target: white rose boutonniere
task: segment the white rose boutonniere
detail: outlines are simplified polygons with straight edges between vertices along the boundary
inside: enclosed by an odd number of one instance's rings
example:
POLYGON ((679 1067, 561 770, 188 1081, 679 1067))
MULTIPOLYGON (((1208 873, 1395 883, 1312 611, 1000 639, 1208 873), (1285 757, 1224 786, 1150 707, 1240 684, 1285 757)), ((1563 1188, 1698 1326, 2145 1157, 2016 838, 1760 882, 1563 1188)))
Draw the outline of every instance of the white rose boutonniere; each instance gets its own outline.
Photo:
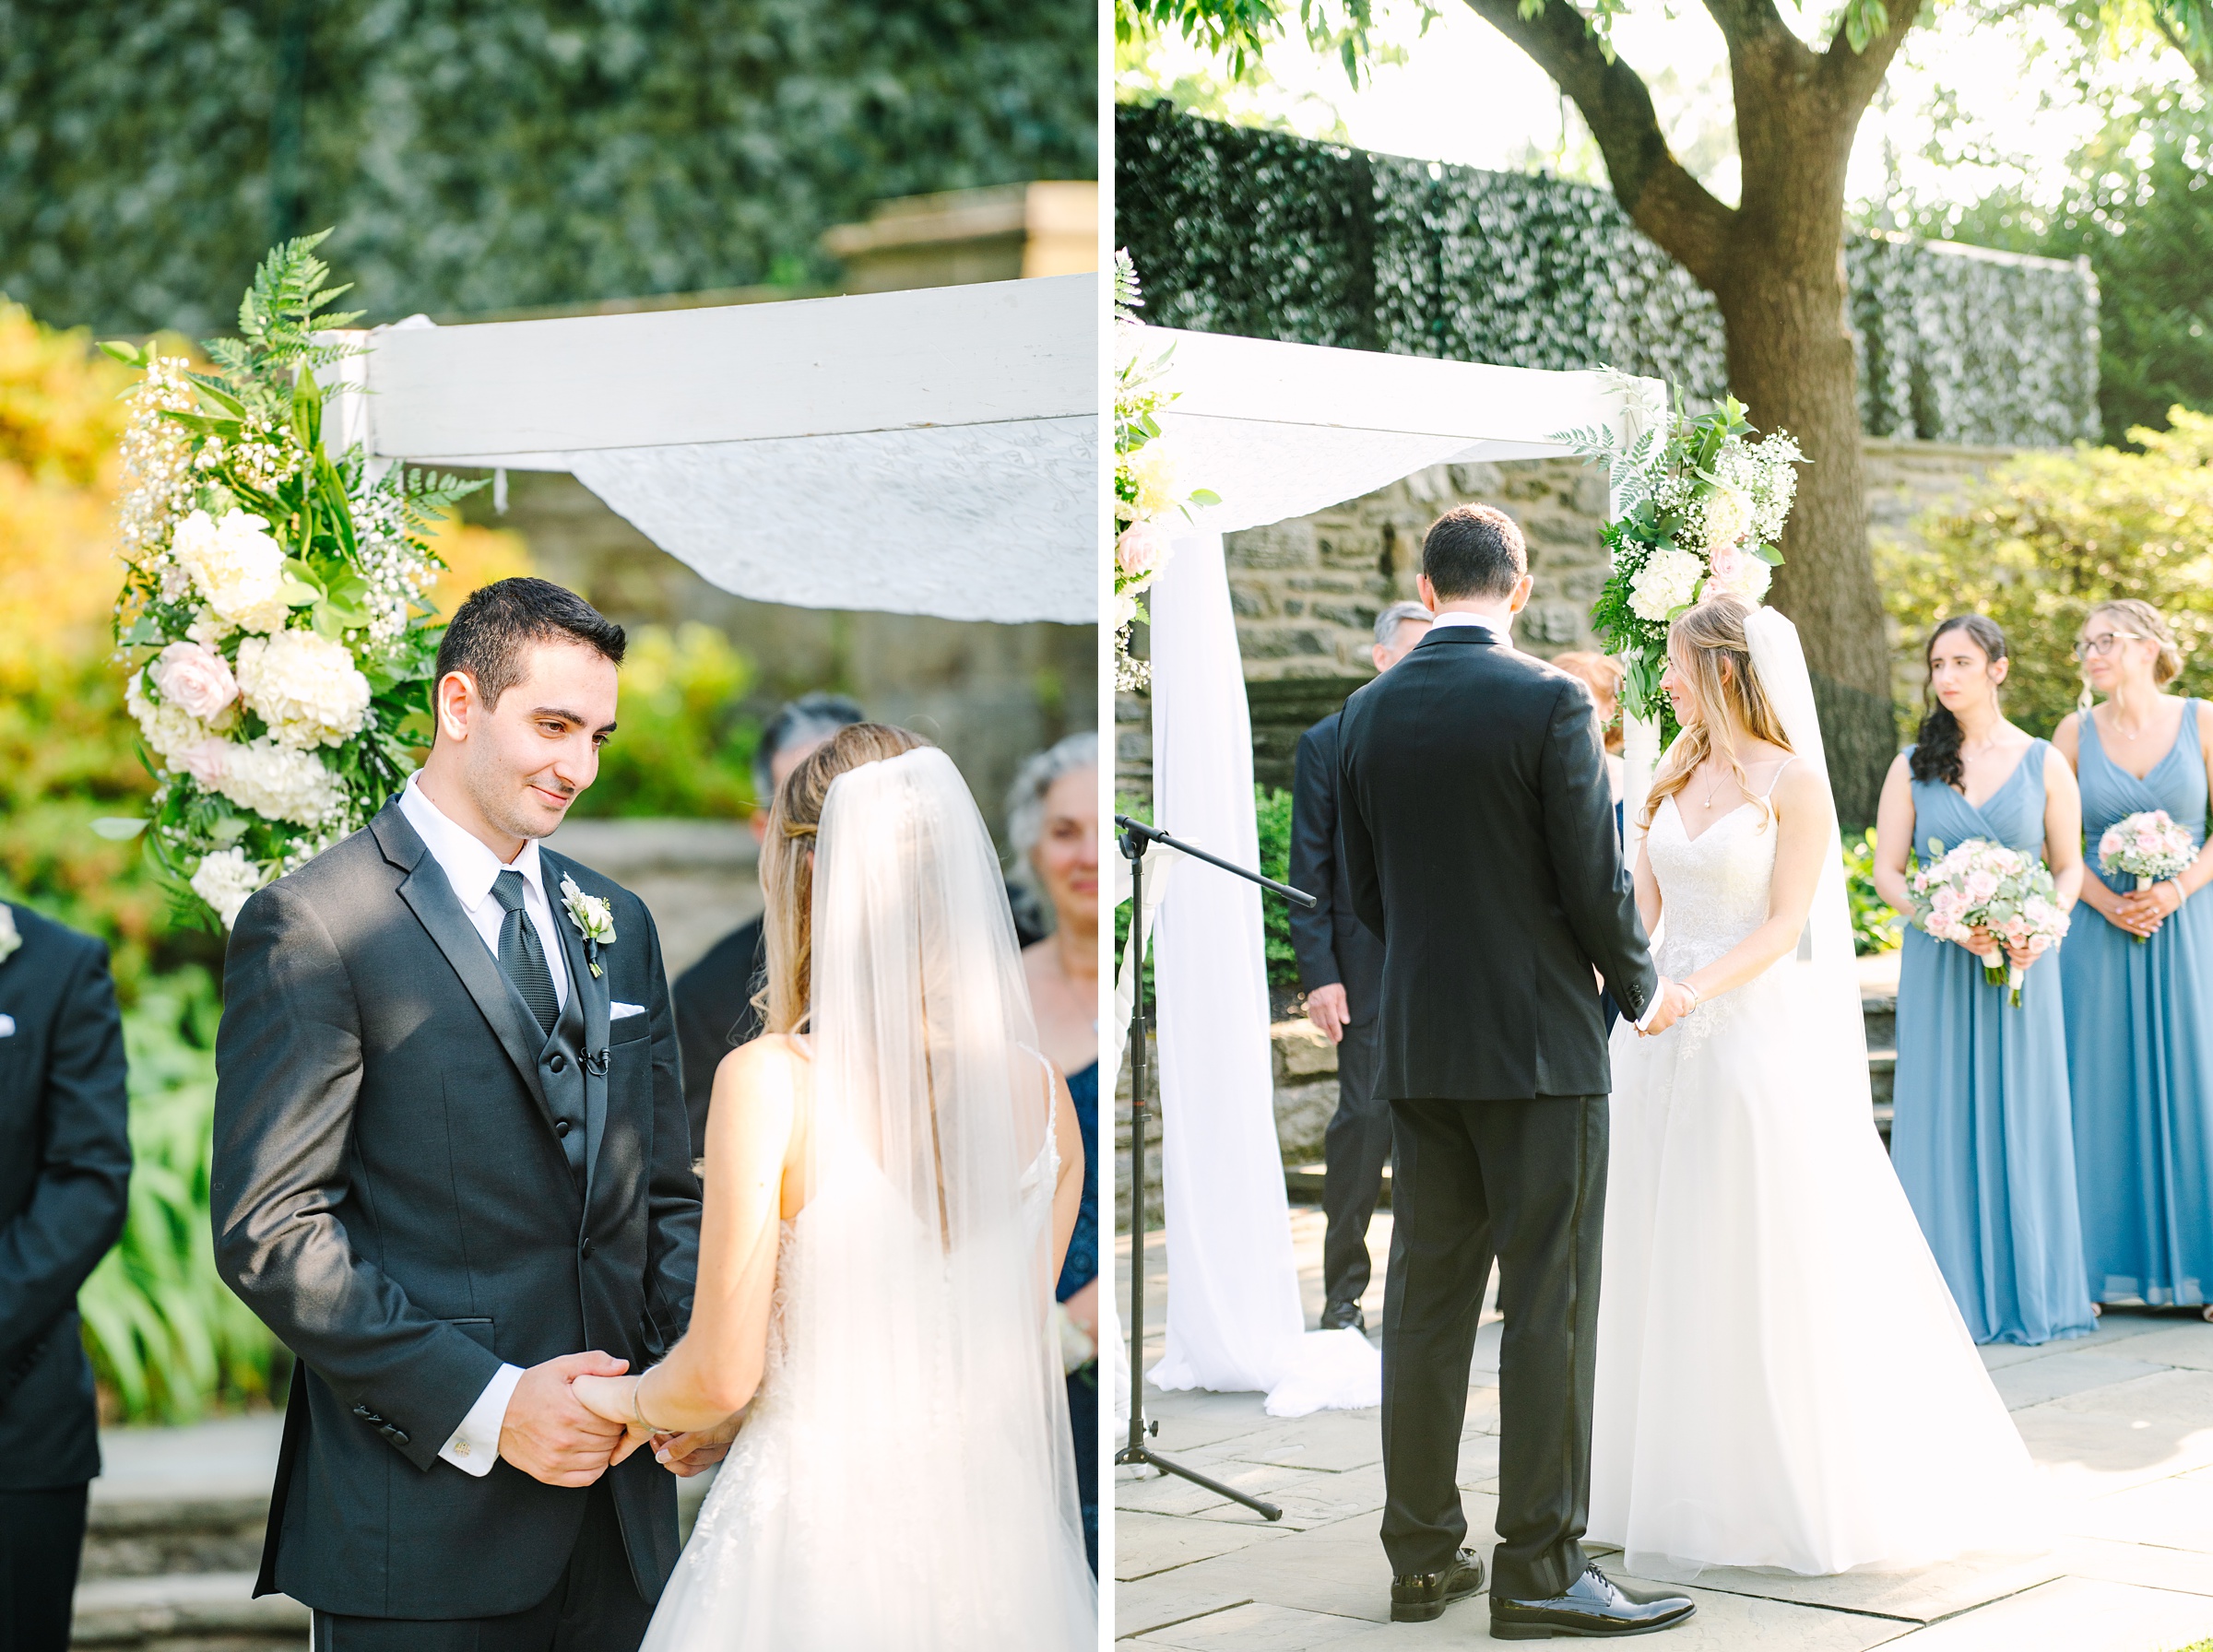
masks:
POLYGON ((13 916, 12 909, 4 903, 0 903, 0 963, 4 963, 22 944, 22 938, 13 916))
POLYGON ((565 874, 561 884, 564 909, 585 941, 588 965, 595 979, 603 974, 598 955, 600 946, 612 944, 617 940, 609 903, 606 899, 586 894, 565 874))

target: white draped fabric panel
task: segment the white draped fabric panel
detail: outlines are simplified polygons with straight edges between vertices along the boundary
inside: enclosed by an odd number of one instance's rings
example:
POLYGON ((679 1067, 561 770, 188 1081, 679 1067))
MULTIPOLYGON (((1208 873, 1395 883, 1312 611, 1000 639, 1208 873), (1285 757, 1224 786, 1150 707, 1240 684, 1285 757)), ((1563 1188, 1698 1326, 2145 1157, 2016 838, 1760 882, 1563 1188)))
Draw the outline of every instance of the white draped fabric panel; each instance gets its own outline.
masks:
MULTIPOLYGON (((1161 419, 1185 485, 1212 490, 1221 503, 1197 511, 1150 595, 1155 820, 1178 837, 1243 866, 1258 861, 1249 722, 1221 535, 1322 510, 1436 464, 1560 454, 1562 431, 1620 424, 1622 395, 1598 373, 1546 373, 1163 330, 1154 336, 1176 348, 1166 384, 1178 395, 1161 419)), ((1170 1292, 1165 1355, 1149 1375, 1158 1387, 1265 1391, 1272 1415, 1379 1404, 1379 1356, 1358 1332, 1305 1333, 1279 1144, 1275 1135, 1259 891, 1210 867, 1182 865, 1161 900, 1154 941, 1159 1003, 1159 1073, 1170 1292)))
POLYGON ((334 400, 327 434, 336 450, 360 440, 376 462, 569 471, 653 541, 719 586, 753 599, 798 606, 924 614, 962 620, 1096 622, 1101 487, 1097 407, 1099 280, 1083 275, 809 301, 434 327, 421 318, 353 336, 366 353, 341 365, 340 378, 363 392, 334 400))

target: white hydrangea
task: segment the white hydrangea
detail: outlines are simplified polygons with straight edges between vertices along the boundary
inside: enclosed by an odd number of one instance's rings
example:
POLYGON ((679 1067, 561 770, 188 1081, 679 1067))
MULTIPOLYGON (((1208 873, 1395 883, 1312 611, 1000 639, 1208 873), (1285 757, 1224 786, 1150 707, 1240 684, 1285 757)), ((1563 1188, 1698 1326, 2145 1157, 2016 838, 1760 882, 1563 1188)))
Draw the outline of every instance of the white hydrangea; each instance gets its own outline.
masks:
POLYGON ((219 522, 196 508, 177 524, 171 553, 190 572, 218 619, 248 631, 267 632, 280 629, 290 610, 281 594, 285 583, 284 554, 264 518, 233 508, 219 522))
POLYGON ((179 706, 152 699, 148 693, 145 671, 135 672, 126 683, 126 709, 137 723, 147 744, 166 769, 175 767, 182 753, 209 736, 208 726, 179 706))
POLYGON ((1136 486, 1135 520, 1142 521, 1161 515, 1181 505, 1185 491, 1180 483, 1179 466, 1165 442, 1156 439, 1147 442, 1122 460, 1128 474, 1136 486))
POLYGON ((361 729, 371 698, 370 685, 345 646, 310 631, 281 631, 270 638, 248 637, 239 646, 235 672, 247 706, 262 717, 278 744, 298 748, 339 744, 361 729))
POLYGON ((1694 601, 1706 567, 1700 559, 1691 552, 1670 547, 1654 550, 1641 570, 1633 576, 1630 585, 1630 608, 1639 617, 1654 623, 1664 623, 1672 612, 1694 601))
POLYGON ((1738 543, 1749 529, 1753 517, 1752 502, 1743 490, 1725 483, 1710 490, 1702 502, 1703 533, 1702 543, 1710 554, 1738 543))
POLYGON ((343 807, 344 794, 337 779, 312 752, 278 745, 266 738, 248 744, 232 742, 213 781, 214 787, 236 805, 269 819, 314 827, 343 807))
POLYGON ((233 847, 206 854, 189 879, 191 888, 217 912, 226 930, 231 927, 247 899, 268 881, 262 867, 248 859, 243 850, 233 847))

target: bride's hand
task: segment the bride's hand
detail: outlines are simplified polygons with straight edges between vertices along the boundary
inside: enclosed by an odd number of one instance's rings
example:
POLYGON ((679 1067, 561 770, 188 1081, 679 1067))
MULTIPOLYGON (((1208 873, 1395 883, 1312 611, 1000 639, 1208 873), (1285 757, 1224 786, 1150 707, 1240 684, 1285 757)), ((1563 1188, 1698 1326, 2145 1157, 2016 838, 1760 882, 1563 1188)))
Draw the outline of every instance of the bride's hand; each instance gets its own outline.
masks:
POLYGON ((606 1421, 623 1425, 625 1437, 610 1456, 609 1468, 621 1462, 651 1436, 651 1431, 636 1419, 635 1390, 643 1375, 612 1377, 579 1376, 572 1380, 572 1390, 580 1404, 606 1421))
POLYGON ((670 1434, 655 1434, 653 1441, 654 1457, 673 1473, 688 1479, 724 1458, 741 1424, 742 1411, 710 1429, 670 1434))

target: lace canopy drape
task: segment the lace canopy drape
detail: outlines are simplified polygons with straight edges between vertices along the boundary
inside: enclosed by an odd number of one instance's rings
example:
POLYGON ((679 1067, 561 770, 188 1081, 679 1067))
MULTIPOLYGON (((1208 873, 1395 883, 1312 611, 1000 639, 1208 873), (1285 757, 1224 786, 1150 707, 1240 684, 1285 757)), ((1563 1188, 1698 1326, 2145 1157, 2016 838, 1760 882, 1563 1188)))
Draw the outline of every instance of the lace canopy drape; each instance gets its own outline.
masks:
MULTIPOLYGON (((1161 420, 1183 477, 1222 502, 1198 511, 1151 594, 1154 806, 1157 823, 1197 846, 1249 866, 1257 857, 1249 723, 1224 562, 1222 534, 1303 514, 1364 494, 1430 465, 1566 454, 1563 431, 1617 427, 1626 415, 1619 383, 1596 372, 1544 372, 1159 329, 1147 345, 1175 345, 1166 385, 1178 395, 1161 420)), ((1259 893, 1252 886, 1195 865, 1178 866, 1162 894, 1155 944, 1169 1300, 1165 1355, 1150 1375, 1160 1387, 1266 1391, 1272 1415, 1379 1403, 1379 1360, 1358 1332, 1305 1333, 1272 1103, 1259 893)))
POLYGON ((362 441, 375 462, 569 471, 655 542, 719 586, 757 600, 808 607, 890 611, 971 620, 1095 622, 1097 617, 1099 287, 1096 276, 1077 275, 822 300, 439 327, 419 318, 356 336, 367 351, 344 364, 342 376, 361 392, 333 400, 331 445, 362 441))

